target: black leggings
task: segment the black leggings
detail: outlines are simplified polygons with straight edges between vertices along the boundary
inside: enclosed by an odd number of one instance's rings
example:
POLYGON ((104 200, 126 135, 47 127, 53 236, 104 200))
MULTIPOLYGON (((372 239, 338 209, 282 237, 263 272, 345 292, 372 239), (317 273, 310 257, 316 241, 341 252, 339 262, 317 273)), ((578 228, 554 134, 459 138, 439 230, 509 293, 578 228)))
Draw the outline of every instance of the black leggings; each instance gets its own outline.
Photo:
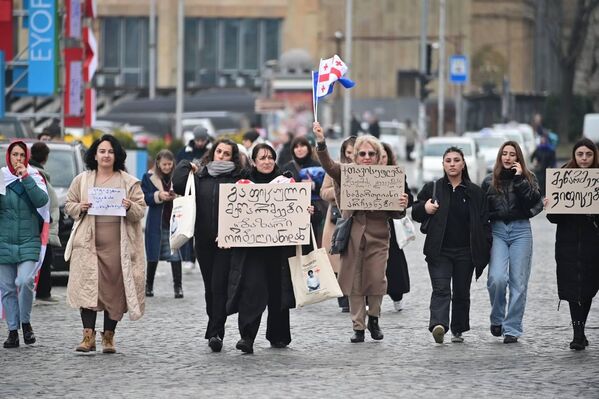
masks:
MULTIPOLYGON (((81 317, 84 328, 89 328, 95 330, 97 312, 93 310, 85 308, 81 308, 81 317)), ((114 320, 110 319, 108 312, 104 310, 104 331, 114 331, 118 322, 114 320)))
POLYGON ((572 322, 581 322, 584 324, 586 324, 588 313, 589 315, 591 305, 591 301, 579 303, 570 300, 569 305, 572 322))

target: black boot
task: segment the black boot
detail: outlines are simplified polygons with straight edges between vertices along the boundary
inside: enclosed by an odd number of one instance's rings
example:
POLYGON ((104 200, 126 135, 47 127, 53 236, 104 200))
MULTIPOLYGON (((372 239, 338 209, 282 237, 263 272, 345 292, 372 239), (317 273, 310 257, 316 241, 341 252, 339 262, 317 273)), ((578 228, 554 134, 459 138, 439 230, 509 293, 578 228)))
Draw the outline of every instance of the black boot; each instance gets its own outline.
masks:
POLYGON ((22 327, 23 333, 24 343, 28 345, 32 344, 36 342, 36 338, 32 329, 32 327, 30 323, 22 323, 22 327))
POLYGON ((378 323, 378 317, 370 316, 368 316, 368 323, 367 328, 369 329, 372 339, 377 340, 382 340, 384 337, 383 333, 378 323))
POLYGON ((147 264, 146 287, 145 293, 146 297, 152 297, 154 296, 153 287, 155 275, 158 263, 159 262, 148 261, 147 264))
POLYGON ((574 337, 573 335, 573 340, 570 344, 570 349, 577 350, 577 351, 585 349, 585 339, 584 328, 585 324, 581 321, 574 321, 572 322, 574 337))
POLYGON ((184 297, 182 287, 182 265, 181 261, 171 261, 171 267, 173 279, 174 291, 174 297, 178 299, 184 297))
POLYGON ((355 343, 359 343, 364 342, 365 333, 364 330, 354 330, 354 333, 350 339, 350 342, 355 343))
POLYGON ((237 342, 236 347, 236 349, 240 350, 245 353, 250 354, 254 353, 253 352, 253 340, 252 340, 248 338, 242 338, 237 342))
POLYGON ((10 330, 9 333, 7 340, 3 343, 4 348, 15 348, 19 347, 19 341, 18 330, 10 330))

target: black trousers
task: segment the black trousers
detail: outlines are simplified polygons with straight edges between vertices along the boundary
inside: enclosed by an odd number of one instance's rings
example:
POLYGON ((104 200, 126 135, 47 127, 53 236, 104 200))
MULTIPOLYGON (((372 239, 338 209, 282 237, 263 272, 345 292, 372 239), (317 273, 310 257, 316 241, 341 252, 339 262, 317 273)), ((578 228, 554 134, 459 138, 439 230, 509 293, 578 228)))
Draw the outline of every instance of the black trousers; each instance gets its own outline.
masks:
POLYGON ((387 287, 387 293, 394 302, 399 301, 403 299, 403 294, 410 292, 410 280, 407 262, 404 251, 400 249, 397 243, 394 226, 393 223, 390 223, 390 237, 389 254, 387 263, 386 274, 388 284, 387 287))
POLYGON ((474 266, 471 259, 471 252, 469 248, 463 248, 447 249, 443 248, 440 255, 434 259, 427 258, 428 267, 433 291, 431 297, 429 330, 431 331, 437 325, 442 325, 446 331, 451 330, 453 334, 461 333, 469 330, 470 289, 474 266), (450 310, 450 302, 452 307, 451 325, 449 321, 450 310))
POLYGON ((238 324, 241 337, 247 339, 255 340, 260 326, 262 314, 268 306, 268 312, 266 338, 272 343, 282 343, 288 345, 291 341, 289 313, 289 309, 282 309, 281 298, 282 293, 281 284, 281 256, 273 256, 273 249, 249 249, 241 279, 238 312, 238 324))
POLYGON ((43 262, 41 267, 40 272, 38 283, 36 289, 36 298, 39 299, 47 298, 51 296, 52 281, 51 278, 51 266, 53 258, 53 254, 51 245, 47 244, 46 250, 43 262))
MULTIPOLYGON (((97 312, 93 310, 85 308, 80 308, 81 316, 83 327, 95 330, 97 312)), ((106 311, 104 311, 104 331, 115 331, 118 321, 110 319, 109 313, 106 311)))
POLYGON ((217 243, 213 241, 201 242, 196 242, 196 256, 199 262, 200 268, 204 283, 205 293, 206 312, 208 316, 208 324, 205 335, 206 339, 217 336, 224 339, 226 317, 227 287, 230 268, 231 250, 218 248, 217 243))

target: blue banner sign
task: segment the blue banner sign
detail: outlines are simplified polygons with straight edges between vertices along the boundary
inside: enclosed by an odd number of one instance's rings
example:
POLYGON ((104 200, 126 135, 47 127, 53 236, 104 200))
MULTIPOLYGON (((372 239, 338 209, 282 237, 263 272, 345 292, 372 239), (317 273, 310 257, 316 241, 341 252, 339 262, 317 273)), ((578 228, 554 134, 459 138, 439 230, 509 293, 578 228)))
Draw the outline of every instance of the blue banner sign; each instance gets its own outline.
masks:
POLYGON ((57 44, 56 37, 56 0, 29 0, 29 61, 28 84, 28 91, 30 95, 50 96, 54 94, 56 89, 56 48, 57 44))

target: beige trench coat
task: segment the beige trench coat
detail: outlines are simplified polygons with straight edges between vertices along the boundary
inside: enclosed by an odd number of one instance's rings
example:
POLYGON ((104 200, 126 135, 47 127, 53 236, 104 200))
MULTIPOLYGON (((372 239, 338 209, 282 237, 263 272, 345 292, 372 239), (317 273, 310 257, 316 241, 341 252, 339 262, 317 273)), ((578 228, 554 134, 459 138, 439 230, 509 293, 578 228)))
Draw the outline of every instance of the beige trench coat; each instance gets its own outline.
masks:
POLYGON ((320 192, 320 197, 329 203, 325 221, 324 222, 324 226, 322 238, 322 246, 326 249, 330 262, 335 273, 339 273, 340 267, 340 256, 337 254, 334 255, 329 253, 331 245, 332 236, 336 225, 331 220, 331 211, 332 205, 336 205, 334 182, 332 178, 327 174, 324 179, 320 192))
MULTIPOLYGON (((393 211, 356 211, 342 210, 342 215, 345 219, 353 215, 353 220, 348 248, 340 257, 340 269, 338 277, 338 281, 344 295, 385 295, 387 290, 387 282, 385 274, 388 256, 390 235, 389 220, 393 218, 397 219, 405 216, 405 212, 393 211), (355 273, 361 273, 361 279, 359 283, 354 284, 355 273)), ((325 147, 324 151, 316 151, 322 166, 334 181, 335 197, 340 198, 341 169, 339 164, 333 161, 325 147)))
MULTIPOLYGON (((74 179, 69 189, 65 206, 65 212, 75 220, 71 238, 65 250, 65 260, 70 260, 69 279, 67 289, 67 303, 73 308, 97 308, 98 296, 98 260, 96 255, 95 238, 95 216, 85 214, 81 216, 80 203, 87 201, 88 188, 94 186, 96 171, 88 171, 80 174, 74 179)), ((121 240, 120 244, 121 264, 128 312, 131 320, 137 320, 143 316, 145 308, 145 258, 143 232, 141 222, 144 215, 146 206, 139 180, 124 172, 119 172, 121 179, 120 187, 125 189, 127 198, 133 202, 126 216, 121 219, 121 240)))

